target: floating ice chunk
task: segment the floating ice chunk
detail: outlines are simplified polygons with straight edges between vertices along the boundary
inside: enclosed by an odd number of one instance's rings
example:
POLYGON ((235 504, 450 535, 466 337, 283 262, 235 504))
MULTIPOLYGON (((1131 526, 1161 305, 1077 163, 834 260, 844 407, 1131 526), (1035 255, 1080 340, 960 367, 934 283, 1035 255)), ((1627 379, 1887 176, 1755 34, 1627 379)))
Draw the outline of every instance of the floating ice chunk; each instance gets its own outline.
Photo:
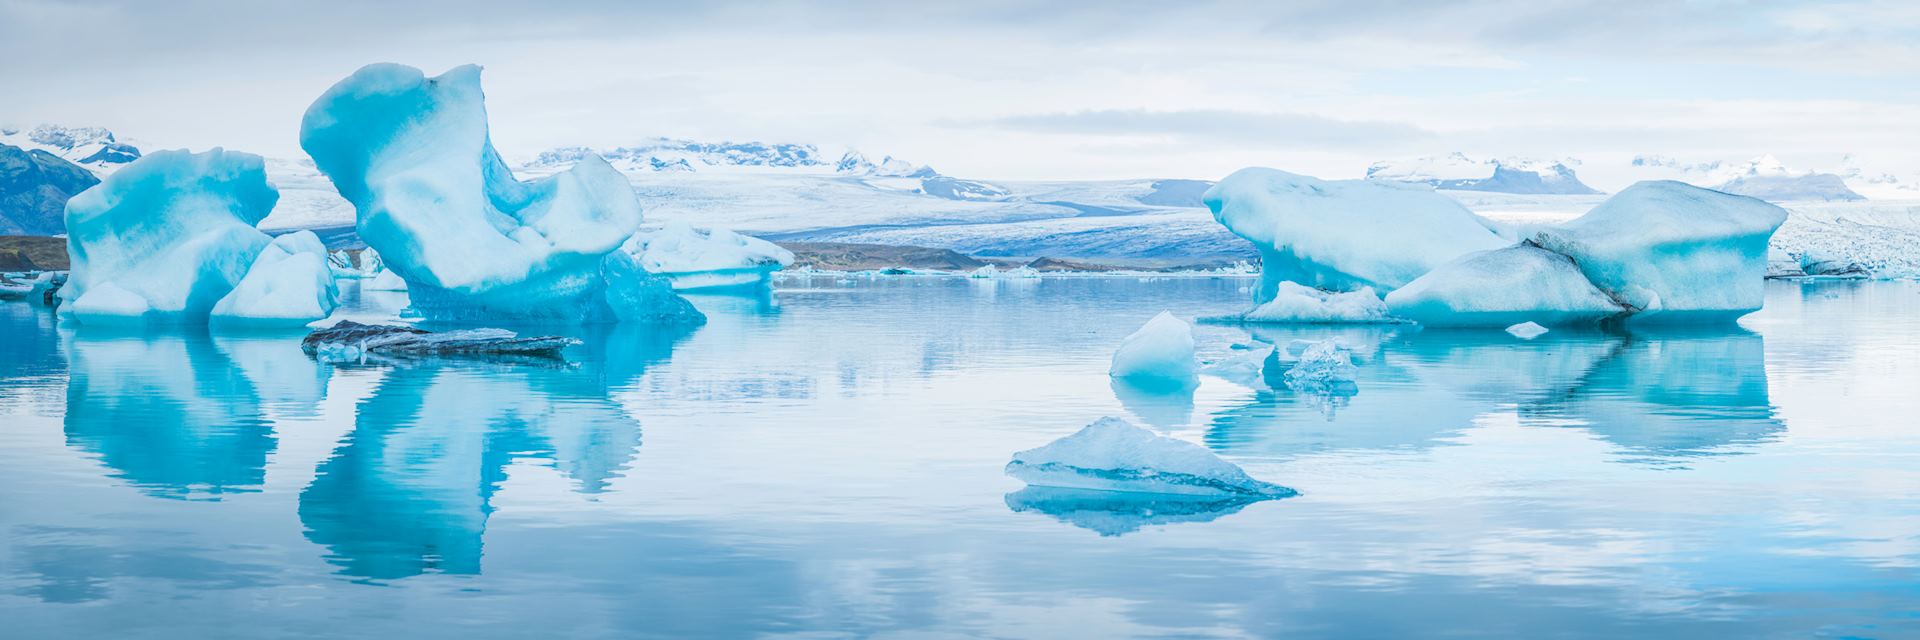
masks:
POLYGON ((1005 273, 1005 277, 1020 279, 1025 279, 1040 278, 1041 274, 1038 270, 1030 266, 1022 266, 1009 270, 1005 273))
POLYGON ((1274 298, 1279 282, 1288 281, 1328 290, 1352 290, 1365 286, 1388 292, 1463 254, 1507 244, 1480 219, 1451 198, 1436 193, 1429 187, 1361 180, 1329 181, 1263 168, 1247 168, 1234 173, 1207 191, 1203 199, 1215 218, 1231 232, 1252 242, 1261 253, 1263 281, 1255 301, 1262 304, 1274 298))
POLYGON ((1510 334, 1520 338, 1530 340, 1550 332, 1548 328, 1530 321, 1513 325, 1506 328, 1505 331, 1510 334))
POLYGON ((1274 296, 1269 300, 1241 314, 1224 318, 1244 322, 1271 323, 1378 323, 1395 321, 1388 315, 1388 307, 1371 287, 1362 287, 1358 290, 1349 292, 1331 292, 1305 286, 1289 281, 1284 281, 1277 284, 1274 296))
POLYGON ((312 231, 300 231, 279 236, 262 250, 240 282, 214 306, 211 315, 215 320, 253 324, 301 325, 326 318, 338 304, 338 293, 324 246, 312 231))
POLYGON ((974 270, 968 274, 968 278, 983 279, 998 278, 1000 274, 999 270, 995 265, 987 264, 974 270))
POLYGON ((1109 373, 1113 377, 1144 384, 1182 386, 1193 386, 1196 377, 1195 344, 1191 325, 1175 317, 1169 312, 1163 311, 1123 340, 1113 357, 1109 373))
POLYGON ((655 310, 615 309, 611 300, 656 299, 610 291, 606 268, 620 270, 622 283, 638 283, 630 258, 619 264, 603 265, 641 223, 641 211, 629 181, 598 156, 587 156, 566 171, 532 182, 517 181, 490 142, 478 66, 461 66, 433 79, 406 65, 378 64, 364 67, 322 94, 304 114, 300 144, 356 211, 359 236, 381 254, 385 268, 407 280, 412 306, 426 318, 442 320, 504 319, 594 322, 660 314, 655 310))
POLYGON ((381 270, 363 285, 363 289, 377 291, 407 291, 408 286, 405 280, 391 270, 381 270))
POLYGON ((60 315, 85 323, 140 322, 146 320, 203 321, 216 303, 233 289, 270 238, 253 227, 271 211, 279 195, 266 179, 263 160, 258 156, 216 148, 206 152, 158 151, 134 161, 68 202, 65 216, 72 277, 62 289, 60 315))
POLYGON ((1627 310, 1594 286, 1569 258, 1526 243, 1506 248, 1476 253, 1434 270, 1386 296, 1386 303, 1394 315, 1430 326, 1464 326, 1499 327, 1530 320, 1554 326, 1596 321, 1625 313, 1627 310))
POLYGON ((580 340, 556 336, 522 338, 512 331, 490 328, 432 332, 412 327, 385 325, 367 325, 347 320, 343 320, 330 327, 315 330, 302 340, 301 347, 304 352, 324 361, 362 361, 379 357, 398 358, 456 355, 468 355, 554 359, 567 347, 580 344, 580 340))
POLYGON ((1757 199, 1718 192, 1672 181, 1650 181, 1633 184, 1574 221, 1537 231, 1531 240, 1542 248, 1569 257, 1596 287, 1637 313, 1634 319, 1687 320, 1733 319, 1762 307, 1768 239, 1787 218, 1787 211, 1757 199))
POLYGON ((1120 492, 1207 496, 1238 496, 1262 499, 1284 498, 1298 495, 1293 489, 1252 479, 1241 468, 1220 458, 1204 447, 1181 440, 1161 436, 1119 418, 1109 417, 1100 419, 1077 432, 1036 449, 1017 452, 1005 469, 1006 474, 1035 486, 1120 492))
POLYGON ((1336 341, 1328 340, 1312 343, 1299 353, 1299 358, 1284 376, 1285 385, 1296 391, 1311 394, 1340 396, 1351 395, 1357 392, 1356 378, 1357 370, 1346 351, 1340 348, 1336 341))
POLYGON ((701 232, 684 223, 674 222, 651 234, 636 234, 623 245, 623 251, 634 257, 640 266, 649 272, 667 277, 675 290, 729 287, 766 283, 770 273, 793 263, 794 253, 767 240, 744 236, 723 228, 701 232))
POLYGON ((1225 358, 1204 368, 1202 372, 1256 389, 1266 388, 1265 377, 1265 368, 1267 361, 1274 358, 1274 348, 1268 347, 1257 349, 1245 348, 1235 345, 1235 351, 1225 358))

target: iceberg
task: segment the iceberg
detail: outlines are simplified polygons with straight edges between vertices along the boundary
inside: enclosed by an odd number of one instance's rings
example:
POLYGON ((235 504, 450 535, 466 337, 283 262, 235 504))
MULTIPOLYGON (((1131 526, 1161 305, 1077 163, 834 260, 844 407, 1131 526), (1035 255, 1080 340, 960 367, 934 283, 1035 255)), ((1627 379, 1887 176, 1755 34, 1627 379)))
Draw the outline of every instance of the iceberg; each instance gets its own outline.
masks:
POLYGON ((1169 312, 1163 311, 1123 340, 1113 357, 1109 373, 1111 377, 1134 383, 1157 387, 1190 387, 1196 384, 1195 342, 1191 325, 1175 317, 1169 312))
POLYGON ((1104 417, 1073 434, 1038 448, 1017 452, 1005 469, 1006 474, 1034 486, 1134 493, 1275 499, 1296 496, 1296 490, 1252 479, 1240 468, 1199 445, 1159 435, 1119 418, 1104 417))
POLYGON ((1532 244, 1570 258, 1595 286, 1642 318, 1658 315, 1663 320, 1700 320, 1731 319, 1761 309, 1769 239, 1787 218, 1786 210, 1760 200, 1709 190, 1674 181, 1652 181, 1633 184, 1575 220, 1535 232, 1532 244))
POLYGON ((271 211, 279 196, 267 180, 260 156, 216 148, 199 154, 182 150, 158 151, 134 161, 68 201, 65 215, 72 275, 61 291, 60 316, 86 324, 136 323, 151 320, 200 322, 238 284, 271 238, 254 226, 271 211))
POLYGON ((1352 363, 1349 355, 1335 340, 1325 340, 1308 344, 1298 355, 1298 360, 1283 376, 1285 384, 1296 392, 1333 396, 1350 396, 1357 392, 1356 378, 1357 368, 1352 363))
POLYGON ((703 322, 705 317, 679 296, 630 295, 612 289, 659 280, 619 249, 641 224, 641 209, 628 180, 598 156, 585 156, 568 169, 529 183, 517 180, 490 142, 478 66, 460 66, 432 79, 413 67, 377 63, 363 68, 330 88, 309 107, 302 121, 299 143, 355 210, 359 236, 382 257, 384 267, 407 281, 412 307, 428 320, 502 319, 539 321, 602 322, 649 317, 687 323, 703 322), (661 304, 660 308, 640 309, 619 306, 639 302, 661 304))
POLYGON ((302 325, 328 317, 337 305, 339 296, 324 246, 312 231, 300 231, 277 237, 262 250, 238 284, 212 308, 211 316, 215 321, 261 325, 302 325))
POLYGON ((381 291, 408 291, 407 282, 392 271, 382 269, 371 278, 366 280, 362 290, 381 291))
POLYGON ((1364 323, 1396 322, 1389 316, 1387 305, 1371 287, 1363 286, 1352 292, 1331 292, 1306 286, 1290 281, 1277 282, 1272 298, 1243 313, 1217 318, 1209 318, 1208 321, 1233 321, 1255 323, 1289 323, 1312 324, 1364 323))
POLYGON ((1552 326, 1587 323, 1625 314, 1628 310, 1593 285, 1570 258, 1524 242, 1507 248, 1476 253, 1438 268, 1386 296, 1386 303, 1393 315, 1429 326, 1504 326, 1525 321, 1534 321, 1552 326))
POLYGON ((1242 496, 1210 496, 1133 493, 1080 489, 1069 489, 1041 486, 1029 486, 1005 496, 1004 501, 1012 512, 1037 512, 1106 537, 1116 537, 1137 531, 1144 527, 1186 523, 1205 523, 1234 513, 1261 499, 1242 496))
POLYGON ((636 234, 623 245, 622 250, 632 256, 647 272, 666 276, 676 290, 704 289, 766 284, 771 273, 792 263, 795 257, 792 252, 766 240, 745 236, 723 228, 713 228, 703 233, 684 223, 674 222, 651 234, 636 234))
POLYGON ((1506 332, 1514 336, 1522 339, 1529 340, 1536 338, 1549 332, 1548 328, 1534 322, 1529 321, 1510 326, 1505 329, 1506 332))
POLYGON ((1256 295, 1256 304, 1274 299, 1280 282, 1287 281, 1325 290, 1346 291, 1366 287, 1389 292, 1468 252, 1494 249, 1507 244, 1479 218, 1455 201, 1425 186, 1362 180, 1328 181, 1266 168, 1247 168, 1234 173, 1208 190, 1202 199, 1218 223, 1256 246, 1262 258, 1263 283, 1256 295))
POLYGON ((994 264, 987 264, 969 272, 968 277, 975 279, 987 279, 998 278, 1000 275, 1000 270, 994 264))

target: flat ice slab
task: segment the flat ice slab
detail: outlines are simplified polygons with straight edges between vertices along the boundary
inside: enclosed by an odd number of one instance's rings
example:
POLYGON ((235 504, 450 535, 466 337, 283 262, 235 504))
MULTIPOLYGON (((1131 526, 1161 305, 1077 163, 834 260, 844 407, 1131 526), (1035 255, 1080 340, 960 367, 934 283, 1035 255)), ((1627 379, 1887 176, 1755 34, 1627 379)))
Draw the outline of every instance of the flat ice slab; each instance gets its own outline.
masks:
POLYGON ((1214 496, 1239 496, 1270 499, 1296 496, 1294 489, 1255 480, 1236 465, 1226 461, 1200 445, 1155 434, 1119 418, 1107 417, 1045 446, 1016 453, 1005 469, 1006 474, 1035 486, 1137 493, 1214 496))

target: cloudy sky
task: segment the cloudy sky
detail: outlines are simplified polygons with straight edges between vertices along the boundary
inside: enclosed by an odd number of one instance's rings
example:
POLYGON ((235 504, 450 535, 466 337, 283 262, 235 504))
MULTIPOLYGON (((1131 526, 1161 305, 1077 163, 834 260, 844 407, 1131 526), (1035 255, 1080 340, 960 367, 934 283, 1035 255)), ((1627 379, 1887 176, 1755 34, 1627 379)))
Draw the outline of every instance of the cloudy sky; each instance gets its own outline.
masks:
POLYGON ((1641 153, 1704 161, 1772 153, 1794 166, 1829 167, 1850 152, 1871 168, 1911 175, 1920 170, 1920 4, 1909 0, 1826 3, 1705 1, 1701 2, 1335 0, 1290 2, 972 1, 947 4, 849 1, 744 4, 471 0, 282 2, 91 0, 0 0, 0 123, 103 125, 152 147, 226 147, 294 157, 300 113, 329 85, 367 62, 398 61, 435 73, 464 62, 483 64, 495 142, 510 159, 562 145, 613 146, 651 136, 806 142, 901 156, 955 175, 986 178, 1218 177, 1245 165, 1266 165, 1330 177, 1356 177, 1371 160, 1462 151, 1484 155, 1572 156, 1586 160, 1583 177, 1641 153))

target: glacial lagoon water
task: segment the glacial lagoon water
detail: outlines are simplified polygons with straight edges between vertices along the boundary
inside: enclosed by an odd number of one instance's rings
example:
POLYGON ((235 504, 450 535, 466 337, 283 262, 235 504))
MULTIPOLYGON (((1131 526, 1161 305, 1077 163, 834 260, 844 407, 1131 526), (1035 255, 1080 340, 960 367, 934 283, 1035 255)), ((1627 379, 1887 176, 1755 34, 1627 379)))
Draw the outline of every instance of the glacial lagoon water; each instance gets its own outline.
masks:
MULTIPOLYGON (((1245 278, 849 279, 786 279, 771 296, 696 296, 711 322, 695 330, 575 329, 585 341, 562 367, 452 360, 398 366, 318 364, 299 353, 296 335, 178 329, 118 333, 58 328, 45 308, 0 304, 0 637, 13 638, 602 637, 897 636, 1066 637, 1213 636, 1912 637, 1920 634, 1920 284, 1770 282, 1766 310, 1729 329, 1551 333, 1527 342, 1497 331, 1199 325, 1203 360, 1233 358, 1238 344, 1336 336, 1356 348, 1358 395, 1327 399, 1208 376, 1191 395, 1112 386, 1106 362, 1118 340, 1163 308, 1189 318, 1241 309, 1253 281, 1245 278), (1041 445, 1110 414, 1207 446, 1258 478, 1299 489, 1300 497, 1247 504, 1030 489, 1001 473, 1012 452, 1041 445)), ((355 315, 390 315, 404 299, 348 287, 355 315)))

